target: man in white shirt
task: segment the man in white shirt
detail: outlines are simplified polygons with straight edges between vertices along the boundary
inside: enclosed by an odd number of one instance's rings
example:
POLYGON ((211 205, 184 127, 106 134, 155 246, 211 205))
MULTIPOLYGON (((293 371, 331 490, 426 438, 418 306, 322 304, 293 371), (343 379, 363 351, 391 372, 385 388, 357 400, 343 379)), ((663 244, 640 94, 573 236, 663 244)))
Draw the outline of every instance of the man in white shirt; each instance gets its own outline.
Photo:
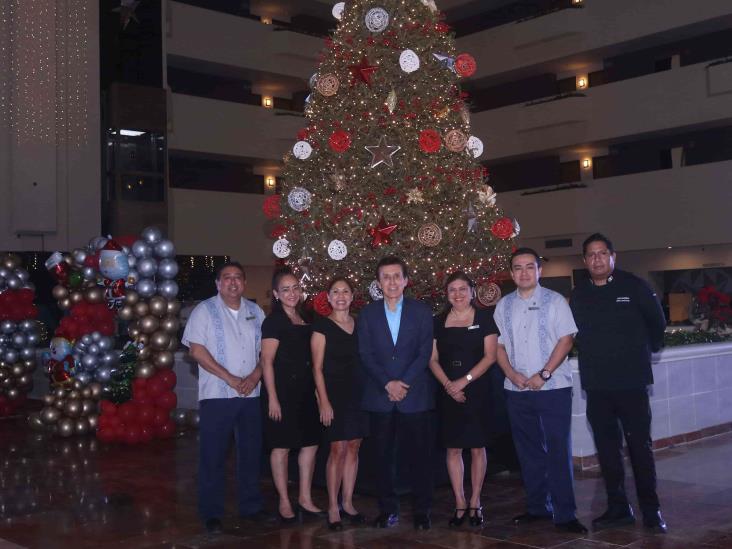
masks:
POLYGON ((226 456, 233 433, 236 442, 239 514, 243 518, 259 519, 264 517, 259 483, 262 439, 262 426, 259 394, 262 371, 259 362, 261 343, 261 330, 264 314, 260 307, 242 297, 246 284, 244 269, 238 262, 224 264, 217 272, 216 283, 218 294, 196 306, 187 322, 182 341, 199 366, 200 436, 198 481, 199 495, 199 513, 209 533, 222 532, 221 518, 224 512, 226 456))
POLYGON ((576 519, 571 450, 572 374, 567 359, 577 328, 567 301, 558 293, 540 286, 538 282, 541 275, 540 257, 531 248, 520 248, 511 255, 511 276, 518 289, 499 300, 493 317, 499 329, 497 360, 506 377, 504 386, 507 396, 507 405, 513 437, 520 463, 527 500, 526 512, 513 519, 515 524, 524 524, 551 518, 558 530, 583 534, 588 530, 576 519))

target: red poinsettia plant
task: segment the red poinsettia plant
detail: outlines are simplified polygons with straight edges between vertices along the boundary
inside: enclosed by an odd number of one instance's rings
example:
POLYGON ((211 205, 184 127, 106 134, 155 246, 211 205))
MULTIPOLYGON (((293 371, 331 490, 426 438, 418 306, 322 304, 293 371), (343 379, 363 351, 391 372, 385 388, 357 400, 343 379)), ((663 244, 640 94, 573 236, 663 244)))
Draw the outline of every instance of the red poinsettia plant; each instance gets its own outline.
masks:
POLYGON ((732 322, 732 309, 731 305, 732 299, 730 295, 720 291, 711 285, 705 285, 696 295, 697 301, 702 308, 705 316, 709 319, 710 328, 724 328, 732 322))

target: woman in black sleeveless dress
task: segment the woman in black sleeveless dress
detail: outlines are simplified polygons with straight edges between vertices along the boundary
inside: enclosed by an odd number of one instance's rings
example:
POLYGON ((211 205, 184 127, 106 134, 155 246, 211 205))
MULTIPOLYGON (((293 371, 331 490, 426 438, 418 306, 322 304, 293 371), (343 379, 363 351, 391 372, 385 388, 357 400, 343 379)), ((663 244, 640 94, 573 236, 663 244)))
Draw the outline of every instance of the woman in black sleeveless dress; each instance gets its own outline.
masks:
POLYGON ((475 296, 474 283, 465 273, 459 271, 452 274, 447 280, 446 289, 449 305, 447 311, 435 318, 433 352, 430 363, 431 370, 444 389, 440 395, 438 408, 441 422, 441 441, 447 449, 447 467, 456 502, 455 513, 449 522, 449 526, 460 526, 468 515, 471 524, 477 526, 483 523, 483 517, 480 496, 487 464, 485 447, 489 441, 491 426, 491 390, 489 376, 485 375, 496 359, 497 337, 498 330, 493 320, 493 310, 476 309, 472 302, 475 296), (471 498, 468 506, 464 493, 462 452, 464 448, 471 448, 471 498))
POLYGON ((264 321, 262 327, 262 337, 261 362, 263 367, 264 391, 262 401, 265 411, 264 440, 271 450, 270 461, 273 478, 279 497, 279 514, 282 522, 294 522, 297 516, 291 505, 287 491, 288 477, 288 461, 290 449, 299 448, 299 493, 297 510, 301 515, 322 516, 323 512, 315 506, 312 500, 311 490, 317 447, 322 431, 319 421, 310 358, 310 348, 311 326, 304 321, 299 309, 302 293, 298 280, 289 269, 281 269, 274 274, 272 288, 274 300, 272 312, 264 321))
POLYGON ((350 313, 350 306, 353 300, 353 287, 345 277, 336 277, 330 283, 328 289, 328 300, 333 310, 330 315, 315 322, 311 342, 314 380, 317 388, 320 420, 326 427, 326 436, 330 443, 330 450, 326 470, 329 503, 327 523, 330 529, 337 530, 342 528, 338 499, 342 490, 342 511, 352 523, 364 522, 364 517, 354 508, 352 499, 358 470, 358 455, 361 441, 368 433, 368 415, 360 409, 360 366, 354 320, 350 313))

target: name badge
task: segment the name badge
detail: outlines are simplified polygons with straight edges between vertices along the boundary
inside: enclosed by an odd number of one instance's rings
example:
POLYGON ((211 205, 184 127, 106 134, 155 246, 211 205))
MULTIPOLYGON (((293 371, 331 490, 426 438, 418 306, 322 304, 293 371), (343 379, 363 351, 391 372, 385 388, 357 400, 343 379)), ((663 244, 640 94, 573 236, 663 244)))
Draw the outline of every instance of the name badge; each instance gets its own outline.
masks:
POLYGON ((528 310, 533 311, 541 310, 540 309, 540 307, 532 306, 533 307, 529 307, 528 310))
POLYGON ((248 316, 244 319, 247 320, 254 320, 256 317, 252 315, 253 316, 248 316))
POLYGON ((630 297, 622 296, 616 298, 616 303, 630 303, 631 301, 630 297))
POLYGON ((468 330, 472 330, 479 329, 480 327, 480 325, 472 325, 467 328, 468 330))

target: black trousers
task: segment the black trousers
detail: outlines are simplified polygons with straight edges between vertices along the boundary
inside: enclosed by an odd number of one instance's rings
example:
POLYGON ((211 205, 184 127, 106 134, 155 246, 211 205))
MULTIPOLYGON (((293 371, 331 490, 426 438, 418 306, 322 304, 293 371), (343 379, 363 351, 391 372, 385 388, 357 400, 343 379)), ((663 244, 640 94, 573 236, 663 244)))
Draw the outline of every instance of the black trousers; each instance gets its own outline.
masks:
POLYGON ((634 475, 639 504, 643 515, 653 513, 659 509, 659 502, 656 489, 656 474, 655 463, 652 451, 651 426, 651 412, 647 389, 605 391, 587 390, 587 417, 592 428, 608 499, 608 507, 627 506, 628 501, 625 489, 625 477, 622 446, 623 435, 627 444, 634 475))
POLYGON ((376 453, 378 467, 377 490, 379 498, 379 508, 382 513, 399 513, 399 499, 396 492, 397 446, 409 467, 413 504, 413 512, 428 514, 431 509, 433 493, 432 456, 435 445, 434 413, 430 411, 411 413, 401 413, 395 410, 387 413, 371 412, 371 440, 376 453))

